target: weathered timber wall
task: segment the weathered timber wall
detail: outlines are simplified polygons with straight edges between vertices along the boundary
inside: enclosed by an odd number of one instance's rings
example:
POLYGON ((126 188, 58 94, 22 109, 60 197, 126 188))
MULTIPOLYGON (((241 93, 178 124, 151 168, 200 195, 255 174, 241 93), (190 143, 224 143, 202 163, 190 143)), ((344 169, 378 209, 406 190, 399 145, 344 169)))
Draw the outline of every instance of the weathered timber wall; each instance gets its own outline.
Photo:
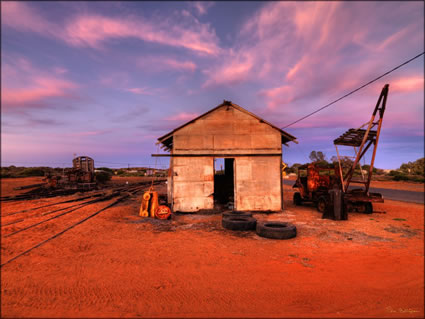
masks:
POLYGON ((213 157, 175 157, 170 160, 173 162, 173 185, 172 189, 173 195, 173 211, 191 212, 195 212, 201 209, 213 209, 214 176, 213 165, 213 157))
POLYGON ((236 178, 235 193, 235 206, 237 210, 271 210, 275 211, 282 209, 281 200, 281 181, 280 177, 281 161, 281 157, 235 157, 236 178))
POLYGON ((261 153, 279 153, 282 149, 280 133, 268 125, 249 115, 232 107, 224 106, 186 126, 174 133, 173 142, 173 154, 238 154, 261 153))
MULTIPOLYGON (((230 158, 235 154, 274 154, 282 152, 281 135, 277 130, 249 115, 232 107, 224 106, 175 132, 173 138, 173 154, 228 154, 230 158)), ((235 158, 235 208, 239 210, 281 210, 281 181, 280 174, 281 156, 242 156, 235 158)), ((214 182, 213 157, 171 157, 172 175, 172 195, 173 211, 195 212, 201 209, 212 209, 214 204, 214 182)))

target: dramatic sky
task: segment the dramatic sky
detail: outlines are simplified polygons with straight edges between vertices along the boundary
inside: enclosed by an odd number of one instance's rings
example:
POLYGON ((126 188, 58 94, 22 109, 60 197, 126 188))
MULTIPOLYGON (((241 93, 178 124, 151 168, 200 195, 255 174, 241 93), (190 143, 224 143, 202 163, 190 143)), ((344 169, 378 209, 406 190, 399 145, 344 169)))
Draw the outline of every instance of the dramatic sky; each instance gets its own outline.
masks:
MULTIPOLYGON (((278 126, 283 127, 424 51, 424 2, 214 2, 8 2, 1 2, 1 107, 1 153, 2 165, 40 166, 70 166, 73 154, 93 156, 96 165, 113 167, 155 165, 155 160, 149 155, 157 152, 156 139, 174 128, 220 104, 224 99, 230 100, 278 126)), ((382 168, 398 168, 401 163, 415 160, 424 156, 424 56, 417 59, 373 84, 307 119, 285 129, 289 133, 297 137, 299 142, 283 148, 283 160, 289 164, 309 162, 308 156, 312 150, 325 152, 329 160, 335 154, 333 140, 350 128, 357 128, 369 120, 380 92, 385 83, 391 84, 375 166, 382 168)), ((156 165, 166 166, 169 158, 160 158, 156 165)))

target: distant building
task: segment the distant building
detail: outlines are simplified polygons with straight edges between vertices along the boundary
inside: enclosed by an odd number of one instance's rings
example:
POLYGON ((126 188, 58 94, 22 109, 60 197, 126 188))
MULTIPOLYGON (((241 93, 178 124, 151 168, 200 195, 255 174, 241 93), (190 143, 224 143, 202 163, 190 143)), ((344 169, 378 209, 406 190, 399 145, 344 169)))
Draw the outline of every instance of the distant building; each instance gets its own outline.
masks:
POLYGON ((235 104, 228 101, 224 102, 213 109, 166 134, 158 139, 164 149, 171 152, 168 186, 168 199, 173 211, 193 212, 218 208, 228 205, 236 210, 246 210, 263 211, 268 210, 277 211, 283 209, 282 164, 282 145, 292 141, 296 143, 296 138, 284 131, 235 104), (224 159, 224 174, 215 174, 214 161, 219 158, 224 159))

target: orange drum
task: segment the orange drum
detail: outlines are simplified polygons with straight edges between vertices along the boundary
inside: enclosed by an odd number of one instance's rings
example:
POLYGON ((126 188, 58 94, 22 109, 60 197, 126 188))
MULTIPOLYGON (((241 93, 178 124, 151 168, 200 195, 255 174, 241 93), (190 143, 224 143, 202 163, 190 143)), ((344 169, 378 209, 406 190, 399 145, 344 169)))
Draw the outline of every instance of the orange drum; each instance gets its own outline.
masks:
POLYGON ((159 219, 168 219, 170 217, 171 213, 171 212, 170 208, 164 205, 160 205, 155 211, 155 217, 159 219))

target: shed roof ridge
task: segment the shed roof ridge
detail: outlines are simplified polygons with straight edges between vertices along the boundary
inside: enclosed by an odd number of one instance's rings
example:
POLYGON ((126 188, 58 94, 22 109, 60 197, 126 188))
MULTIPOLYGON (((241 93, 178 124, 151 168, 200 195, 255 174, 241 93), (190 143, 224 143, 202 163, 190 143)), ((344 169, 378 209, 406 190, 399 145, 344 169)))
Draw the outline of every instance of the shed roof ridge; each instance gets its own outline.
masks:
POLYGON ((204 113, 193 119, 179 126, 168 133, 158 138, 158 141, 161 142, 166 138, 168 137, 177 131, 201 118, 223 106, 231 106, 253 117, 277 130, 283 135, 285 135, 288 139, 293 141, 297 138, 279 128, 269 122, 240 106, 235 103, 231 102, 232 101, 223 100, 223 102, 217 106, 204 113))

